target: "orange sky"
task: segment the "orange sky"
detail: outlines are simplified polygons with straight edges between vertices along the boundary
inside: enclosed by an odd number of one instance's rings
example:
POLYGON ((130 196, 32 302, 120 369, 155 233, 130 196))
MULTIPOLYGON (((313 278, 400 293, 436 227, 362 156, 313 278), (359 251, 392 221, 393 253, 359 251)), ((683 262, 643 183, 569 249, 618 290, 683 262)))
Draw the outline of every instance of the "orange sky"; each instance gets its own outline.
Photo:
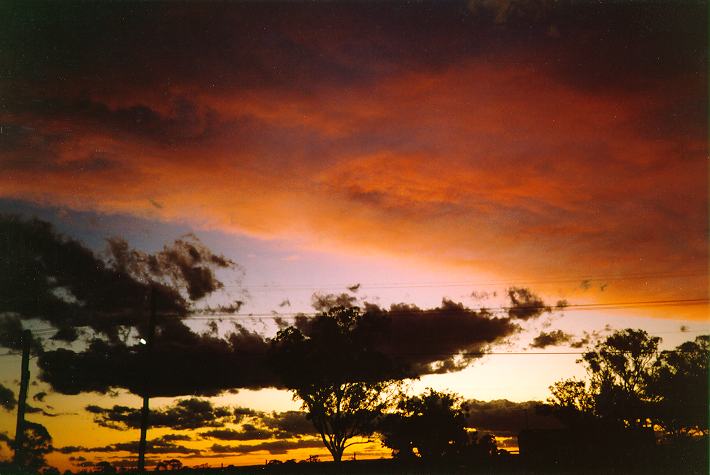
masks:
MULTIPOLYGON (((557 5, 528 2, 473 1, 437 3, 171 5, 92 5, 81 8, 0 6, 5 25, 0 38, 10 45, 0 56, 8 72, 0 81, 0 212, 22 207, 56 214, 54 219, 67 234, 95 241, 124 222, 148 223, 160 238, 174 238, 174 229, 192 230, 243 265, 247 283, 287 287, 282 292, 253 293, 246 311, 269 312, 290 297, 294 311, 307 310, 311 292, 342 283, 441 283, 418 289, 362 287, 383 304, 407 301, 435 307, 443 298, 468 299, 472 289, 447 286, 447 282, 497 283, 482 291, 528 281, 550 302, 563 298, 577 304, 708 299, 707 27, 697 5, 557 5), (78 224, 88 216, 108 224, 89 231, 78 224), (289 292, 304 281, 307 288, 289 292)), ((633 325, 668 334, 669 344, 677 344, 679 325, 708 326, 707 300, 699 305, 648 306, 610 312, 571 311, 555 323, 573 333, 633 325)), ((556 373, 578 374, 572 356, 531 372, 539 380, 515 383, 513 375, 488 389, 468 383, 516 367, 492 358, 460 373, 440 375, 416 384, 453 388, 468 397, 524 399, 541 398, 556 373)), ((81 395, 75 403, 56 395, 76 411, 95 398, 113 404, 109 398, 81 395)), ((95 427, 97 445, 117 441, 116 432, 95 427)), ((55 423, 58 445, 74 444, 67 430, 55 423)), ((280 395, 273 410, 296 408, 280 395)), ((73 427, 89 427, 94 423, 83 413, 73 427)), ((238 403, 257 404, 261 396, 250 395, 238 403)), ((69 467, 66 457, 54 453, 51 460, 69 467)))

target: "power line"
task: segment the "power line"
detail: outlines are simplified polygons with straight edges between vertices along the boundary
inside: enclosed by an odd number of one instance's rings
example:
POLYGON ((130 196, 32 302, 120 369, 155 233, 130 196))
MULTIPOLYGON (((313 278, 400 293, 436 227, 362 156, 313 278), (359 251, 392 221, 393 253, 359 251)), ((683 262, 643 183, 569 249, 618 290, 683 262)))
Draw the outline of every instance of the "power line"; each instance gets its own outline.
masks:
MULTIPOLYGON (((635 280, 701 276, 707 275, 707 270, 699 270, 690 272, 678 273, 656 273, 595 276, 560 277, 547 279, 519 279, 482 282, 478 281, 424 281, 359 283, 360 288, 384 289, 435 287, 482 286, 506 286, 528 284, 573 283, 607 281, 635 280)), ((280 284, 256 284, 250 285, 228 284, 224 287, 238 287, 246 290, 265 291, 344 289, 353 285, 352 281, 348 283, 330 283, 322 285, 280 284)))
MULTIPOLYGON (((681 306, 704 305, 710 303, 710 298, 697 298, 695 299, 680 299, 637 301, 605 303, 571 304, 559 307, 541 305, 515 306, 480 307, 480 310, 495 311, 508 311, 513 310, 528 311, 540 311, 555 310, 563 312, 569 310, 614 310, 640 308, 660 306, 681 306)), ((186 320, 217 319, 227 320, 261 318, 272 318, 291 319, 301 317, 316 317, 319 313, 291 312, 282 313, 225 314, 205 315, 194 315, 185 317, 186 320)), ((383 309, 383 313, 389 315, 408 315, 414 313, 445 313, 447 310, 439 311, 428 309, 419 309, 408 311, 389 310, 383 309)))
MULTIPOLYGON (((542 311, 553 310, 562 311, 575 310, 579 311, 590 310, 617 310, 652 307, 705 305, 710 303, 710 299, 704 298, 680 299, 636 301, 605 303, 569 304, 562 307, 556 307, 536 305, 524 306, 514 306, 480 307, 478 311, 508 311, 513 310, 528 311, 542 311)), ((182 320, 232 320, 275 319, 291 320, 299 318, 313 318, 321 314, 317 312, 290 312, 286 313, 261 313, 239 314, 218 313, 209 315, 197 315, 185 316, 178 314, 160 314, 164 317, 166 316, 178 318, 182 320)), ((403 315, 441 313, 447 313, 446 310, 438 311, 431 309, 416 309, 403 311, 382 309, 383 314, 390 315, 403 315)), ((41 327, 39 328, 29 328, 35 336, 48 336, 60 330, 53 327, 41 327)), ((658 332, 661 333, 684 333, 703 332, 709 330, 689 330, 673 332, 658 332)), ((0 334, 9 334, 6 332, 0 332, 0 334)), ((116 324, 117 327, 126 325, 116 324)), ((90 325, 82 325, 83 328, 90 325)))

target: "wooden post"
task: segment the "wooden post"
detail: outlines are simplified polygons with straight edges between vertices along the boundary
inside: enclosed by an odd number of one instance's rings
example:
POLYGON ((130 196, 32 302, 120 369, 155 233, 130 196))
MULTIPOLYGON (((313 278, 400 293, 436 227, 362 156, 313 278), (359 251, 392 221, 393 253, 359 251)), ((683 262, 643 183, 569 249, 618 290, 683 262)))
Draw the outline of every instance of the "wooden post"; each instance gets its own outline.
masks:
POLYGON ((149 386, 149 382, 151 375, 152 365, 151 356, 156 324, 156 292, 154 284, 150 292, 150 310, 147 335, 146 337, 143 366, 144 377, 143 398, 143 402, 141 414, 141 426, 138 457, 138 472, 145 472, 145 456, 147 441, 147 433, 149 422, 149 386))
POLYGON ((32 338, 32 334, 30 330, 24 330, 22 334, 22 357, 21 364, 20 387, 18 398, 18 403, 14 453, 14 463, 21 466, 24 462, 23 449, 25 433, 25 421, 26 401, 30 377, 29 366, 30 349, 32 338))

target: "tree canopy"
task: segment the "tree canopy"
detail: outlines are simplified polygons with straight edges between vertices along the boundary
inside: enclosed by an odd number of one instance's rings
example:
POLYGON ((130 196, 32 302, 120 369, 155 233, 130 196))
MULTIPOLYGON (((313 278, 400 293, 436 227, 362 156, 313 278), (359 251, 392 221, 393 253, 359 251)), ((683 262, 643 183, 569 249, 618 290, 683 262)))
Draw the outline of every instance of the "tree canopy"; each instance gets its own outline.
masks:
POLYGON ((419 396, 405 397, 401 398, 394 413, 387 416, 380 425, 383 436, 383 444, 392 449, 395 455, 400 458, 412 458, 416 455, 427 461, 438 460, 458 454, 467 443, 466 416, 461 406, 461 399, 454 394, 428 389, 425 393, 419 396))
POLYGON ((615 423, 623 427, 632 428, 656 425, 661 427, 670 435, 695 433, 702 434, 708 432, 708 359, 710 348, 710 336, 699 336, 693 341, 684 342, 673 350, 658 351, 661 338, 651 336, 643 330, 626 329, 614 332, 585 353, 580 361, 587 368, 588 381, 570 379, 556 382, 550 389, 552 395, 548 400, 548 408, 569 426, 579 426, 591 423, 597 420, 615 423))
POLYGON ((390 361, 375 349, 373 337, 383 322, 380 318, 362 314, 359 308, 338 306, 321 313, 312 320, 304 330, 294 326, 281 330, 272 342, 271 358, 278 374, 301 402, 308 415, 335 461, 340 462, 345 448, 359 441, 352 441, 354 437, 370 435, 375 429, 375 421, 390 404, 388 397, 396 382, 390 361))
POLYGON ((662 425, 666 431, 675 436, 687 434, 708 432, 708 360, 710 353, 710 336, 702 335, 691 341, 684 342, 672 351, 662 351, 655 363, 648 387, 649 395, 654 403, 653 412, 656 421, 662 425))

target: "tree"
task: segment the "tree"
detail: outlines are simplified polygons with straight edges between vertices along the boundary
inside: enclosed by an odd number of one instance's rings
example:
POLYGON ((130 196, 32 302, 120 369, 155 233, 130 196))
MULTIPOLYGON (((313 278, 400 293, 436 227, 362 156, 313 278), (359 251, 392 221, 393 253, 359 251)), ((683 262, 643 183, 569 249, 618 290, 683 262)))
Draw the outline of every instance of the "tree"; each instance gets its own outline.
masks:
POLYGON ((693 341, 685 342, 672 351, 663 351, 654 365, 654 370, 648 390, 655 403, 654 412, 655 420, 672 436, 708 434, 708 357, 710 350, 710 336, 704 334, 693 341))
POLYGON ((166 470, 178 470, 182 469, 183 465, 181 461, 177 459, 170 459, 158 462, 155 467, 155 471, 166 470))
POLYGON ((639 427, 647 424, 649 416, 647 388, 658 352, 659 337, 652 337, 642 330, 627 329, 617 331, 599 343, 591 350, 584 353, 581 361, 586 365, 594 400, 595 413, 600 416, 621 422, 628 426, 639 427))
POLYGON ((22 445, 21 450, 15 452, 21 455, 14 461, 19 468, 32 472, 36 472, 46 465, 45 455, 49 453, 53 450, 52 443, 52 438, 47 429, 42 424, 26 421, 24 422, 24 436, 22 439, 22 445))
POLYGON ((390 395, 397 384, 388 360, 373 347, 374 337, 381 328, 381 319, 361 313, 359 308, 339 306, 326 310, 309 321, 302 317, 296 324, 280 331, 272 341, 271 360, 283 383, 294 392, 294 396, 302 402, 303 407, 335 462, 340 462, 346 447, 363 442, 351 440, 356 437, 371 435, 375 428, 375 421, 390 404, 390 395))
POLYGON ((587 424, 594 416, 594 395, 586 382, 572 378, 556 382, 549 388, 551 395, 547 400, 547 404, 537 408, 543 413, 550 413, 557 417, 559 420, 570 427, 578 427, 587 424))
POLYGON ((466 426, 466 416, 461 404, 461 398, 451 393, 439 392, 429 388, 425 393, 419 396, 405 397, 400 399, 395 413, 387 415, 380 426, 380 431, 383 437, 383 444, 392 449, 396 457, 406 459, 415 457, 415 453, 425 461, 435 461, 458 455, 462 452, 468 441, 466 426))
POLYGON ((670 435, 708 434, 708 355, 710 351, 710 335, 699 336, 693 341, 684 342, 673 350, 658 352, 660 338, 651 336, 643 330, 626 329, 618 331, 596 344, 594 348, 584 353, 580 362, 585 364, 589 378, 588 382, 571 379, 557 382, 550 388, 551 396, 548 400, 547 410, 551 411, 569 426, 577 426, 600 420, 616 423, 625 427, 638 428, 652 422, 660 426, 670 435))

